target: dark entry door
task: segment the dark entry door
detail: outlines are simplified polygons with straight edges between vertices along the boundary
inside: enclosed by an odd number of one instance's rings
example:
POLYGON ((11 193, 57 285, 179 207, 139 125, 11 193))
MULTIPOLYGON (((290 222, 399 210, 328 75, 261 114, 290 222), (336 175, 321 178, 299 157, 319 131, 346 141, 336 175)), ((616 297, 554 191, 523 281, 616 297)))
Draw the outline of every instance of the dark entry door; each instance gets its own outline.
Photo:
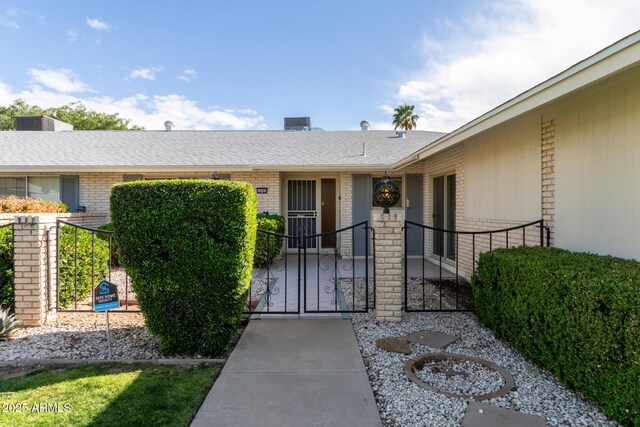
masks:
MULTIPOLYGON (((321 233, 330 232, 336 229, 336 179, 321 179, 321 233)), ((330 234, 322 237, 321 240, 321 248, 336 248, 336 234, 330 234)))

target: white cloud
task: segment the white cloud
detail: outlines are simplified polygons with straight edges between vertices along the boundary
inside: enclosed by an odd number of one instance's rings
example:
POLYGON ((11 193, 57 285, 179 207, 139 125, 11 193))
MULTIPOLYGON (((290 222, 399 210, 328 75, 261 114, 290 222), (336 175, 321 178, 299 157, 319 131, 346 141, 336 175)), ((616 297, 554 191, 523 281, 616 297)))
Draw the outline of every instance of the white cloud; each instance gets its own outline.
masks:
POLYGON ((149 67, 145 68, 141 67, 132 71, 128 76, 129 79, 134 79, 138 78, 148 80, 155 80, 156 74, 160 69, 155 67, 149 67))
POLYGON ((31 68, 26 70, 36 83, 43 85, 58 92, 65 93, 74 93, 95 92, 91 87, 79 79, 72 70, 62 68, 60 69, 41 69, 31 68))
POLYGON ((71 102, 81 101, 87 108, 112 114, 117 113, 124 118, 131 119, 133 124, 139 125, 151 130, 164 130, 164 122, 169 119, 176 124, 176 128, 184 130, 195 129, 231 129, 235 130, 256 129, 266 129, 265 118, 252 109, 225 109, 218 107, 200 107, 197 102, 178 94, 159 95, 149 96, 139 93, 132 96, 117 98, 106 96, 91 96, 81 97, 75 96, 68 92, 53 90, 37 85, 21 90, 15 90, 0 80, 0 105, 7 105, 19 98, 23 99, 30 104, 38 105, 44 108, 65 105, 71 102))
POLYGON ((79 33, 73 30, 69 30, 67 31, 68 41, 71 42, 75 42, 77 39, 79 35, 79 33))
POLYGON ((29 13, 23 10, 14 8, 6 9, 3 13, 0 13, 0 25, 20 30, 21 28, 18 21, 20 15, 28 15, 29 13))
POLYGON ((492 3, 488 10, 477 12, 459 22, 443 22, 439 33, 448 34, 447 39, 439 41, 427 36, 423 42, 423 51, 426 57, 424 68, 401 84, 395 97, 397 102, 414 103, 421 118, 418 123, 420 129, 450 131, 563 70, 632 32, 637 31, 640 13, 636 0, 619 0, 614 6, 595 0, 569 0, 560 2, 553 0, 523 0, 516 2, 503 0, 492 3))
POLYGON ((177 79, 188 82, 192 80, 193 78, 197 77, 197 73, 198 74, 196 70, 191 68, 185 68, 180 75, 177 76, 177 79))
POLYGON ((90 27, 98 31, 102 31, 107 30, 110 28, 110 24, 107 23, 97 18, 88 18, 87 16, 86 20, 86 24, 90 27))

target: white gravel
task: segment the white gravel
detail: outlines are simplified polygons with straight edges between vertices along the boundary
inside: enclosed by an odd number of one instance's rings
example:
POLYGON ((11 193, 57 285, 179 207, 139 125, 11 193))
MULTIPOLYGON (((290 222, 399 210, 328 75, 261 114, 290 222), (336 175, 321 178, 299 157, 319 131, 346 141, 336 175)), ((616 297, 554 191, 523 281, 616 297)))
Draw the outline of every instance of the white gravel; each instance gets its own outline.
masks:
MULTIPOLYGON (((4 361, 24 359, 106 359, 108 354, 104 313, 59 313, 56 320, 48 322, 45 326, 24 328, 18 329, 11 339, 6 341, 0 341, 0 360, 4 361)), ((152 336, 145 326, 142 315, 138 313, 112 313, 110 317, 110 327, 113 359, 155 359, 160 357, 158 340, 152 336)))
MULTIPOLYGON (((615 422, 609 420, 595 407, 582 399, 578 394, 563 387, 553 375, 532 365, 508 345, 496 339, 490 330, 482 326, 473 314, 463 313, 405 313, 401 323, 379 323, 369 314, 353 314, 352 320, 362 355, 369 375, 383 423, 388 426, 455 426, 461 424, 468 401, 461 399, 445 397, 441 394, 425 390, 408 379, 404 372, 405 362, 419 354, 445 352, 462 354, 486 359, 508 370, 514 377, 516 389, 504 396, 484 401, 484 403, 545 417, 549 426, 616 426, 615 422), (433 330, 459 336, 459 340, 442 349, 438 349, 411 343, 413 351, 410 355, 391 353, 376 347, 375 340, 384 337, 403 336, 419 330, 433 330)), ((478 383, 477 387, 491 387, 491 376, 484 385, 478 383)), ((481 377, 475 381, 482 381, 481 377)))

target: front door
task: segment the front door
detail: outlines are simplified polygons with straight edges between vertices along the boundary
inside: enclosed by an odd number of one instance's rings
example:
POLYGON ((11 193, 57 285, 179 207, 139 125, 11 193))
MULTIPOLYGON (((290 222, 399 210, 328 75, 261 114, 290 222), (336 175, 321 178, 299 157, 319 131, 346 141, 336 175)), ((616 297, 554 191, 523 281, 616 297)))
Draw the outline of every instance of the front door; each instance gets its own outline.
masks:
MULTIPOLYGON (((323 179, 321 181, 321 232, 324 233, 336 230, 336 179, 323 179)), ((321 245, 322 249, 336 247, 336 233, 322 236, 321 241, 321 245)))

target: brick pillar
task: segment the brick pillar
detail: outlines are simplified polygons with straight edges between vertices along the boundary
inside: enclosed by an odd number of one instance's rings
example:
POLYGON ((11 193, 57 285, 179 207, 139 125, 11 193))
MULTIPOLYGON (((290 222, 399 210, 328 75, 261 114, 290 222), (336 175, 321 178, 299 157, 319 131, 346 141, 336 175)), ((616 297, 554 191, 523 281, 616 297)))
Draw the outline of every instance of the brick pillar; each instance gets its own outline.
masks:
POLYGON ((403 253, 402 238, 402 222, 400 216, 396 214, 373 214, 373 224, 376 234, 376 262, 375 266, 376 276, 376 286, 375 315, 377 320, 392 322, 400 322, 402 318, 402 257, 403 253))
POLYGON ((555 120, 547 120, 542 123, 541 135, 542 147, 542 217, 544 221, 544 225, 550 229, 550 245, 555 247, 555 225, 554 221, 555 211, 555 120))
POLYGON ((56 221, 55 217, 33 215, 35 216, 20 215, 15 217, 14 228, 14 272, 15 310, 16 318, 21 320, 21 326, 38 326, 44 324, 49 314, 49 301, 51 301, 51 309, 55 308, 55 283, 56 267, 55 246, 56 238, 55 227, 56 221), (49 300, 46 292, 52 292, 53 298, 49 300), (49 238, 47 246, 47 231, 49 231, 49 238))

